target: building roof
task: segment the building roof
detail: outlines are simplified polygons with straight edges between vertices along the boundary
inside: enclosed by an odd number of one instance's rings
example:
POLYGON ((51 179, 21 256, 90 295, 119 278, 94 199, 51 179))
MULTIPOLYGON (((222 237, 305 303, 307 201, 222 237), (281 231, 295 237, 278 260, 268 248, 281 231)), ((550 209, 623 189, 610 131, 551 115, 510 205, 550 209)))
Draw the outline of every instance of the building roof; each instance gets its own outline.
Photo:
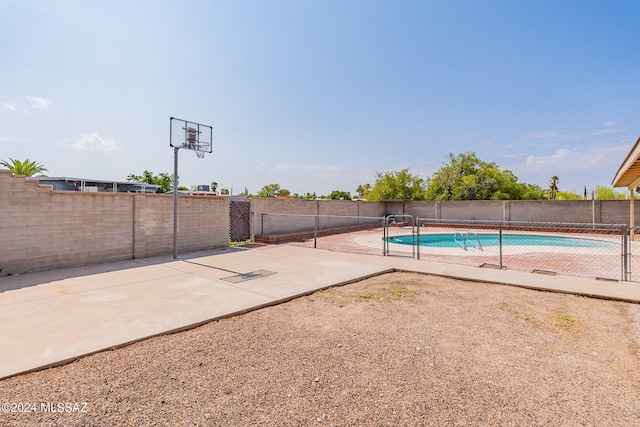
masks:
MULTIPOLYGON (((149 190, 154 193, 161 185, 127 181, 101 180, 84 178, 68 177, 58 177, 36 176, 34 177, 27 177, 26 180, 33 180, 45 185, 54 185, 55 190, 55 183, 69 184, 70 186, 82 188, 97 186, 112 189, 108 191, 115 191, 115 189, 124 189, 138 187, 146 192, 149 190)), ((61 188, 65 190, 70 188, 61 188)))
POLYGON ((621 187, 634 188, 640 186, 640 138, 639 138, 618 170, 612 182, 612 187, 621 187))

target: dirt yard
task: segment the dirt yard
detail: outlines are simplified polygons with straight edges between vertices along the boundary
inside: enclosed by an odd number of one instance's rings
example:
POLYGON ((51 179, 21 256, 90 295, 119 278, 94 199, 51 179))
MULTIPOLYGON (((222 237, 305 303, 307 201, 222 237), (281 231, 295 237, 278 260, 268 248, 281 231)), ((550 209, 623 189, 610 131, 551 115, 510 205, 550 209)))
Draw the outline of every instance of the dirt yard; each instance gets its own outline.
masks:
POLYGON ((211 323, 189 331, 150 339, 127 347, 90 356, 64 366, 0 381, 0 426, 282 426, 286 425, 385 426, 417 425, 450 426, 623 426, 640 425, 640 305, 405 273, 395 273, 320 292, 279 305, 211 323), (12 409, 29 412, 5 412, 12 409))

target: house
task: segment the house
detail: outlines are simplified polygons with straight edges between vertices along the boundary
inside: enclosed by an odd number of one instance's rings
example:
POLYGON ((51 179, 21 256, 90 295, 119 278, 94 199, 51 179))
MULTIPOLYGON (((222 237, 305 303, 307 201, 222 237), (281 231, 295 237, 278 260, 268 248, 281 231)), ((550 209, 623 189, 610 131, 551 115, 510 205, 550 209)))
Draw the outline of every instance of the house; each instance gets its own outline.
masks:
POLYGON ((27 180, 32 180, 37 181, 41 185, 47 185, 51 186, 53 190, 93 192, 126 192, 152 194, 156 193, 160 187, 159 185, 135 182, 98 180, 82 178, 64 177, 48 177, 41 176, 37 177, 28 177, 27 180))

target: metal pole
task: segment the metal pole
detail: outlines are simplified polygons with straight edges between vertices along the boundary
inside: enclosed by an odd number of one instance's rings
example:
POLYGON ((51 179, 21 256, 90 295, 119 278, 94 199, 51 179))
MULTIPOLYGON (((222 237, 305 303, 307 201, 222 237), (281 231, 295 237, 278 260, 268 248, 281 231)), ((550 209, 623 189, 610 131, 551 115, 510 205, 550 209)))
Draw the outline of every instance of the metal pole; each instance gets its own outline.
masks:
POLYGON ((315 216, 315 220, 314 235, 314 248, 317 248, 317 235, 318 229, 319 217, 317 216, 315 216))
POLYGON ((174 215, 173 228, 173 259, 177 259, 177 243, 178 221, 178 182, 178 147, 174 147, 174 166, 173 189, 173 211, 174 215))
POLYGON ((499 229, 499 268, 502 269, 503 267, 503 259, 502 252, 503 248, 502 241, 502 224, 500 224, 499 229))
POLYGON ((416 227, 415 218, 411 215, 410 214, 412 221, 412 250, 413 248, 412 258, 416 258, 416 245, 415 247, 416 241, 416 227))
POLYGON ((631 187, 629 197, 630 195, 630 220, 629 224, 630 228, 630 232, 629 236, 631 241, 635 240, 635 202, 634 189, 632 188, 631 187))
POLYGON ((623 227, 622 230, 622 281, 628 281, 628 239, 627 234, 628 236, 628 231, 627 227, 623 227))
POLYGON ((388 245, 387 238, 387 223, 386 218, 383 218, 382 220, 383 236, 383 240, 382 238, 383 244, 383 256, 386 256, 388 252, 387 245, 388 245))
POLYGON ((417 222, 416 233, 417 238, 416 247, 416 259, 420 260, 420 217, 418 216, 416 220, 417 222))
POLYGON ((251 199, 249 199, 250 207, 250 241, 255 244, 255 237, 254 220, 254 216, 253 203, 251 199))

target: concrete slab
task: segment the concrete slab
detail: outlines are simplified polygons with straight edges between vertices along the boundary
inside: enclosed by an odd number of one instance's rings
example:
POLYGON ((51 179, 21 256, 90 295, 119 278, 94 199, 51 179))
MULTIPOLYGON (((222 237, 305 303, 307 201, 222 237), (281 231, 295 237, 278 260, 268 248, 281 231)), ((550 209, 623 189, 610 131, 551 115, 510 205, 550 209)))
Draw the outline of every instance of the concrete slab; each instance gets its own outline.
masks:
POLYGON ((541 275, 523 272, 499 270, 394 257, 335 252, 290 246, 269 246, 255 249, 232 248, 191 254, 174 261, 170 256, 0 278, 0 378, 60 364, 91 353, 120 346, 163 333, 189 328, 217 318, 228 316, 276 303, 331 286, 344 284, 389 271, 404 270, 477 281, 506 284, 556 292, 567 292, 640 303, 640 284, 625 282, 608 282, 576 277, 541 275), (272 273, 234 282, 225 279, 262 270, 272 273))

